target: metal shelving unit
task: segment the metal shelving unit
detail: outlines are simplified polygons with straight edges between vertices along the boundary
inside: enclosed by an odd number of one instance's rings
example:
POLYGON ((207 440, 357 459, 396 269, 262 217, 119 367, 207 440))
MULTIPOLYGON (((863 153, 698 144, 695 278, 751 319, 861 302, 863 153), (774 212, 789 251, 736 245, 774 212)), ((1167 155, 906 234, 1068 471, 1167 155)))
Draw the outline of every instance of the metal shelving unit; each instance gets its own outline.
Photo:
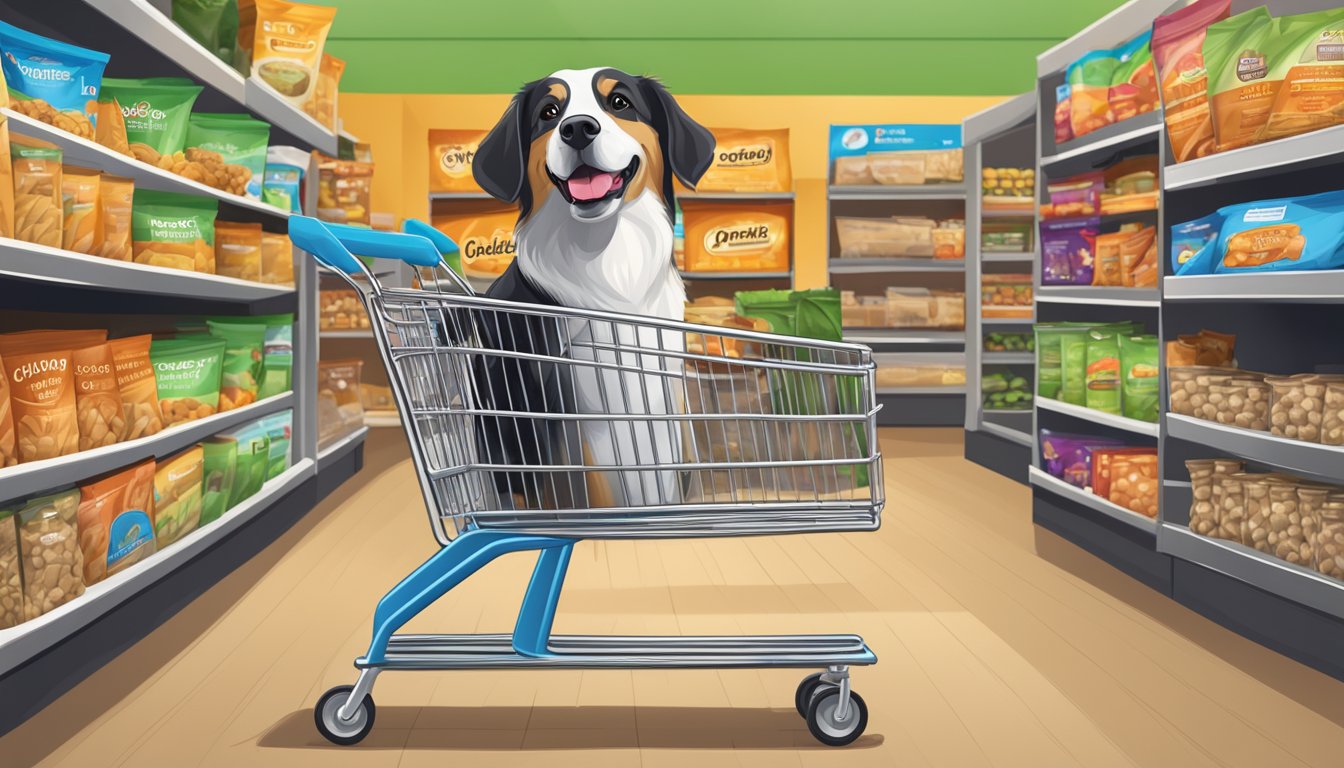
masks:
POLYGON ((930 258, 836 258, 829 261, 828 267, 831 274, 871 274, 908 272, 915 273, 940 272, 962 272, 965 268, 965 260, 937 260, 930 258))
POLYGON ((1037 398, 1036 408, 1068 416, 1074 419, 1115 430, 1156 439, 1159 435, 1159 424, 1107 413, 1049 398, 1037 398))
POLYGON ((1030 467, 1029 480, 1033 488, 1041 489, 1073 504, 1082 506, 1144 532, 1155 535, 1158 527, 1157 521, 1138 514, 1098 496, 1089 491, 1070 484, 1051 475, 1036 467, 1030 467))
POLYGON ((1086 286, 1059 286, 1051 285, 1036 287, 1036 299, 1038 303, 1072 304, 1085 305, 1102 305, 1120 307, 1134 307, 1157 308, 1161 303, 1159 289, 1125 288, 1086 286))
POLYGON ((1344 303, 1344 270, 1325 271, 1300 271, 1250 275, 1206 275, 1163 278, 1162 299, 1167 302, 1195 302, 1292 303, 1297 304, 1344 303))

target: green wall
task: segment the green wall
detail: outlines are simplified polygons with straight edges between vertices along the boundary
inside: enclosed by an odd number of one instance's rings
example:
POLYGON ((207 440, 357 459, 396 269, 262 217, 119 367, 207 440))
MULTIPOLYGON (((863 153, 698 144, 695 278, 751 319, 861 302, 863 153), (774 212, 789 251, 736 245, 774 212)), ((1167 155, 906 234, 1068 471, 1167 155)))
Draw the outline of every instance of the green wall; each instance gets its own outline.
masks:
POLYGON ((1122 0, 850 0, 846 2, 738 0, 629 0, 623 3, 574 0, 355 0, 340 3, 327 50, 349 62, 341 86, 343 91, 381 93, 503 93, 557 69, 608 66, 661 77, 676 92, 714 94, 949 95, 991 95, 1019 93, 1033 87, 1035 56, 1120 5, 1122 0))

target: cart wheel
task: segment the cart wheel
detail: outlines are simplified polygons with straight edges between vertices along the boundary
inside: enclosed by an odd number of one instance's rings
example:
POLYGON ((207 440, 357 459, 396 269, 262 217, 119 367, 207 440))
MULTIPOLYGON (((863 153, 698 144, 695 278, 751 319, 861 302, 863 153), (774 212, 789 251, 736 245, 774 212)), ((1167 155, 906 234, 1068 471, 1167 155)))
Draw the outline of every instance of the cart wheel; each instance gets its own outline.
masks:
POLYGON ((840 700, 840 692, 838 688, 831 691, 824 691, 814 696, 811 700, 806 719, 809 730, 820 742, 829 746, 844 746, 850 744, 863 734, 867 724, 868 714, 865 702, 857 693, 850 691, 850 707, 845 720, 839 722, 834 716, 840 700))
POLYGON ((339 745, 346 746, 358 743, 368 734, 373 725, 376 713, 374 702, 371 696, 366 695, 351 719, 347 721, 340 719, 338 715, 340 708, 344 706, 353 690, 353 686, 344 685, 332 688, 319 699, 314 711, 316 726, 319 732, 328 740, 339 745))
POLYGON ((808 675, 801 681, 796 690, 795 697, 795 706, 798 713, 801 717, 806 718, 809 703, 815 692, 823 685, 829 685, 821 681, 823 673, 819 672, 808 675))

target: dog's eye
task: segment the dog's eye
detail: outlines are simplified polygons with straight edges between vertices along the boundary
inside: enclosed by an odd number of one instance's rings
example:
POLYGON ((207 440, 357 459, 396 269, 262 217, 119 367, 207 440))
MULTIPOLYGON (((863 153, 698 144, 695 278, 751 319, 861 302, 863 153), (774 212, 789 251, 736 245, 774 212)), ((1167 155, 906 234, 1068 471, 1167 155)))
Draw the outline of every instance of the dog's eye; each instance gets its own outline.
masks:
POLYGON ((609 98, 609 105, 612 110, 617 112, 622 111, 630 107, 630 102, 624 96, 619 93, 612 93, 609 98))
POLYGON ((545 120, 555 120, 559 115, 559 110, 556 104, 546 104, 541 111, 541 118, 545 120))

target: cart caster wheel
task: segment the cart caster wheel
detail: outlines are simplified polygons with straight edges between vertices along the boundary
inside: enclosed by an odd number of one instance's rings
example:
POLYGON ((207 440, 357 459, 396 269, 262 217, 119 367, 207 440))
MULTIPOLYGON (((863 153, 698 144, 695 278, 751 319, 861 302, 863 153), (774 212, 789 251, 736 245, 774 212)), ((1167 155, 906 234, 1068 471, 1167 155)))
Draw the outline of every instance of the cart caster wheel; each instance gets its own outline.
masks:
POLYGON ((868 714, 865 702, 858 694, 850 691, 850 708, 844 721, 837 720, 835 716, 840 699, 840 692, 838 688, 831 691, 823 691, 812 697, 807 713, 806 720, 809 730, 817 740, 828 746, 844 746, 850 744, 862 735, 867 725, 868 714))
POLYGON ((818 672, 809 675, 802 680, 796 689, 795 698, 795 707, 800 717, 807 718, 808 706, 813 695, 824 686, 831 685, 822 681, 823 673, 818 672))
POLYGON ((374 702, 371 696, 366 695, 351 719, 347 721, 341 720, 338 715, 339 710, 344 706, 354 686, 344 685, 332 688, 319 699, 314 711, 316 726, 318 730, 326 739, 338 745, 346 746, 358 743, 368 734, 373 725, 376 712, 374 702))

